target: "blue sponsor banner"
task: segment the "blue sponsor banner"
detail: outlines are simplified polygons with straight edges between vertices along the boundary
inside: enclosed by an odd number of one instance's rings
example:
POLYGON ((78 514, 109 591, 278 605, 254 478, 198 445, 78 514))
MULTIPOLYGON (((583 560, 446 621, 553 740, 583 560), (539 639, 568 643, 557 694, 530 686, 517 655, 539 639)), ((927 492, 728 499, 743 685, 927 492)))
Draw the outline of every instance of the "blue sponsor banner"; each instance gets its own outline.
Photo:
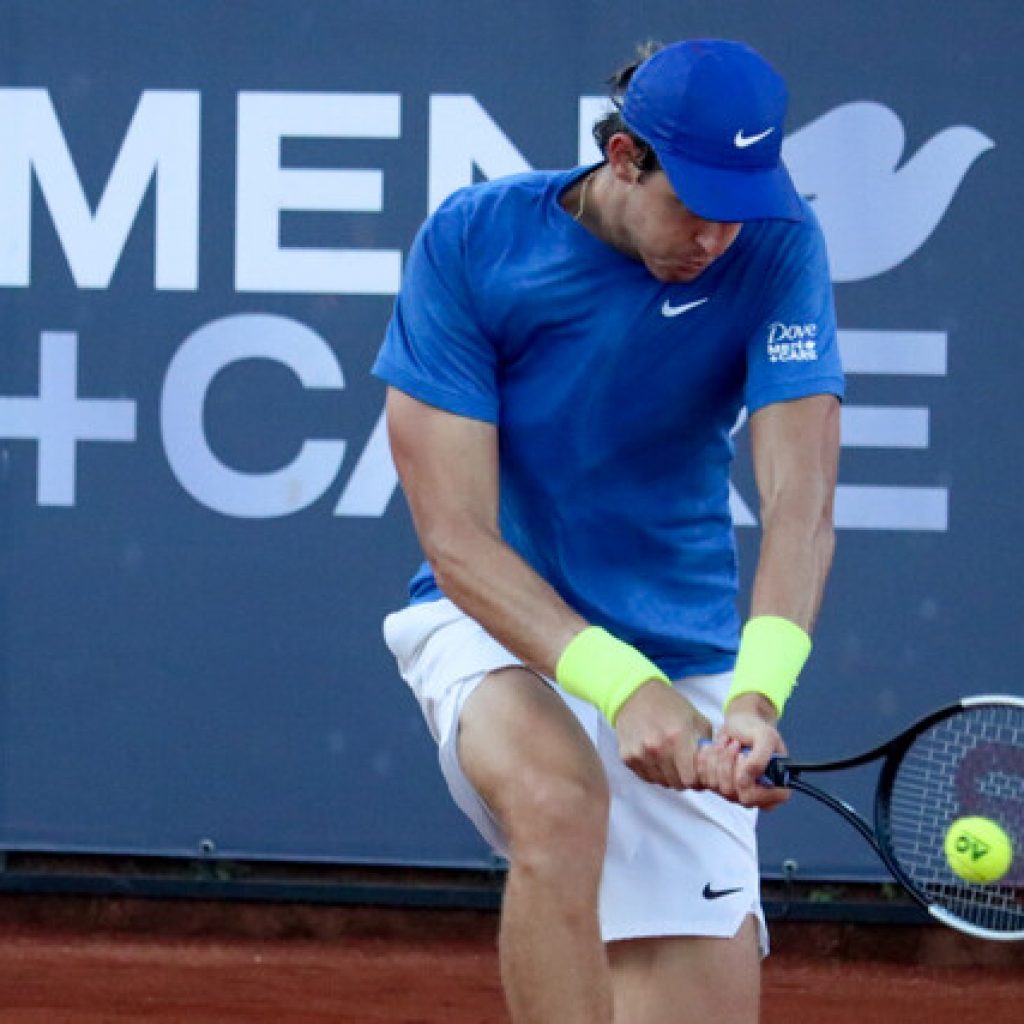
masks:
MULTIPOLYGON (((1011 422, 1022 365, 1015 223, 1024 162, 1016 97, 988 84, 1016 79, 1023 30, 1013 0, 981 2, 939 16, 922 0, 864 15, 860 3, 736 2, 728 5, 603 3, 179 2, 173 5, 11 0, 0 8, 0 846, 7 848, 417 864, 487 865, 491 855, 447 799, 423 723, 381 643, 380 619, 400 603, 419 554, 385 443, 382 386, 368 375, 417 225, 453 189, 486 177, 595 159, 588 126, 604 107, 601 82, 643 39, 722 35, 752 42, 786 75, 793 99, 784 153, 800 190, 811 196, 829 246, 849 388, 837 506, 838 552, 811 664, 784 723, 788 744, 803 757, 831 757, 881 740, 929 708, 968 691, 1019 693, 1021 440, 1011 422)), ((859 840, 796 801, 764 820, 763 864, 769 874, 792 858, 803 877, 881 877, 859 840)), ((747 583, 756 556, 757 506, 741 424, 732 504, 747 583)), ((763 339, 775 359, 808 358, 815 342, 806 325, 777 323, 763 339)), ((869 804, 871 779, 852 780, 847 796, 869 804)))

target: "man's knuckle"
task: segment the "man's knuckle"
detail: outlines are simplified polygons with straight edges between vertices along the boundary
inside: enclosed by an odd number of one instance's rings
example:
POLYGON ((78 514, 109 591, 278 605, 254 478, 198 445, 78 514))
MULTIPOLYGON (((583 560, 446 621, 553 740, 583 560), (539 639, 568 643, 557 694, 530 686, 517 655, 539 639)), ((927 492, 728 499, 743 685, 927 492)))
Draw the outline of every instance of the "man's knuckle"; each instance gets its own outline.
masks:
POLYGON ((665 735, 656 737, 652 737, 646 740, 643 745, 643 751, 646 756, 653 759, 659 758, 668 752, 671 748, 671 742, 665 735))

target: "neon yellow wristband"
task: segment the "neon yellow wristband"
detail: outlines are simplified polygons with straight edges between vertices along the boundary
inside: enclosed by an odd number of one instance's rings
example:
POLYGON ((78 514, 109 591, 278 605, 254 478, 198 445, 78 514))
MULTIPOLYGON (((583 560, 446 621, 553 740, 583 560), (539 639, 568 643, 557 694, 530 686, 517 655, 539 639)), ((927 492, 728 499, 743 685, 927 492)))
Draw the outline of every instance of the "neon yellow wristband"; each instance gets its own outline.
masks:
POLYGON ((578 633, 562 652, 556 667, 556 680, 566 691, 591 703, 600 710, 613 726, 620 709, 633 693, 648 681, 658 680, 670 686, 668 677, 640 652, 633 647, 617 639, 602 628, 591 626, 578 633))
POLYGON ((789 620, 781 617, 764 615, 749 620, 743 630, 731 687, 725 705, 742 693, 760 693, 770 700, 781 716, 785 704, 811 651, 811 640, 805 631, 789 620))

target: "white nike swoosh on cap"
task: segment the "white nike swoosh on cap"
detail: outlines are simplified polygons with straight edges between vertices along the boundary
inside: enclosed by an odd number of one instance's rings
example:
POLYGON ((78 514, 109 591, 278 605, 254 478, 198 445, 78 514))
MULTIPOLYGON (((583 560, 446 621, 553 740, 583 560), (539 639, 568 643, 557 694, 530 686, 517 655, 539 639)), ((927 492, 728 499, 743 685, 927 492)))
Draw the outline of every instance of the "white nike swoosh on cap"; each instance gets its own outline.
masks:
POLYGON ((733 141, 735 146, 739 148, 745 148, 762 140, 774 131, 774 126, 749 137, 744 135, 743 128, 737 131, 733 141))
POLYGON ((662 315, 666 317, 674 317, 684 313, 708 301, 709 296, 676 306, 673 306, 668 299, 665 300, 661 309, 662 315))

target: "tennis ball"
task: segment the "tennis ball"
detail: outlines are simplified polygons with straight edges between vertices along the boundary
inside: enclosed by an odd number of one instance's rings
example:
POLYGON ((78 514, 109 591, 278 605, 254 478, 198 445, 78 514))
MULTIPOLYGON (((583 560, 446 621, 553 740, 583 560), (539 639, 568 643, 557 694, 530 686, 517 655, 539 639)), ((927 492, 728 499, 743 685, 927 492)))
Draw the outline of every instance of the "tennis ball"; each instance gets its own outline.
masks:
POLYGON ((995 883, 1008 872, 1013 860, 1013 848, 1010 838, 1000 825, 991 819, 978 816, 957 818, 950 826, 945 836, 944 849, 949 866, 957 876, 971 883, 995 883))

